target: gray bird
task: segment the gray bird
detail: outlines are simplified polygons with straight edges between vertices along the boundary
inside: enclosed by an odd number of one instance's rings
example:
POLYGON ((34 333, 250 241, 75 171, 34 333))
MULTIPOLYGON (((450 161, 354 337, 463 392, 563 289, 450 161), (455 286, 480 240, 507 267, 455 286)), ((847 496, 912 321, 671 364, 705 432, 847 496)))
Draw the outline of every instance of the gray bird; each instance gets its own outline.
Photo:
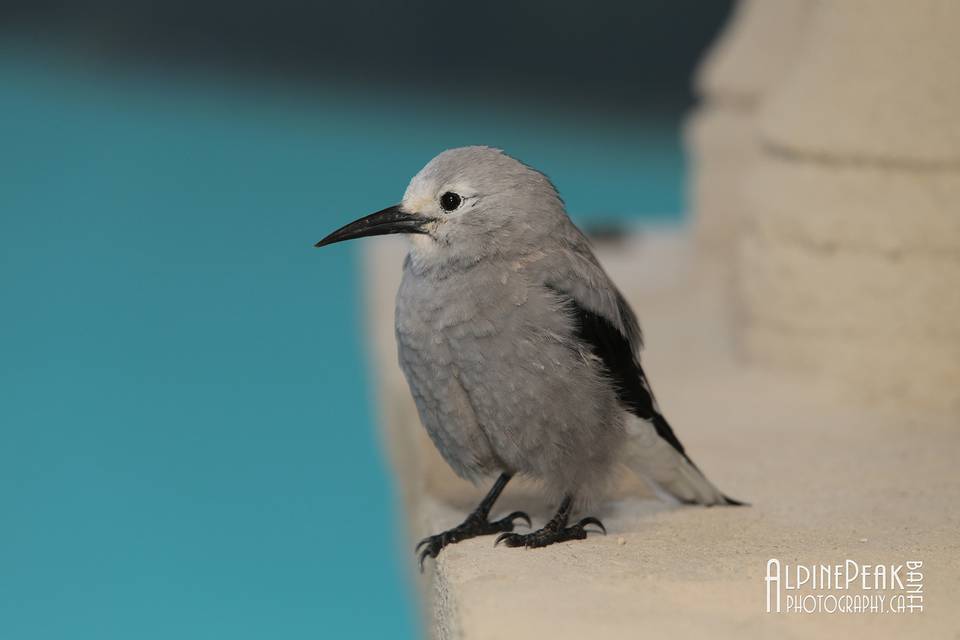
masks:
POLYGON ((396 301, 395 327, 400 361, 423 424, 440 453, 458 475, 475 483, 486 477, 499 476, 488 495, 461 525, 420 541, 420 564, 452 543, 480 535, 501 533, 497 541, 512 547, 536 547, 587 537, 588 525, 604 526, 591 516, 570 524, 571 511, 600 493, 618 464, 624 463, 659 493, 688 504, 741 505, 718 490, 692 461, 660 411, 640 363, 641 333, 634 313, 600 265, 583 233, 572 223, 555 188, 546 176, 494 148, 474 146, 448 150, 435 157, 411 180, 401 203, 352 222, 319 241, 318 247, 353 238, 396 233, 410 234, 412 242, 396 301), (515 521, 530 519, 520 511, 491 522, 491 507, 514 474, 536 478, 560 508, 544 527, 528 534, 513 533, 515 521))

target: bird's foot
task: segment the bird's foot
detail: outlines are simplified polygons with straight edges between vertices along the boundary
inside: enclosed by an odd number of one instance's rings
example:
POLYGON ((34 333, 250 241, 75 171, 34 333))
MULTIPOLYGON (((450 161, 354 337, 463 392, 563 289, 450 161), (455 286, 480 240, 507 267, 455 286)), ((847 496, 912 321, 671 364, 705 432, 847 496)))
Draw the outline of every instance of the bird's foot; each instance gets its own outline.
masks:
POLYGON ((570 526, 552 519, 543 528, 528 534, 504 533, 497 538, 495 545, 499 545, 502 541, 507 547, 522 547, 533 548, 544 547, 559 542, 585 539, 590 532, 596 533, 597 531, 584 528, 591 524, 598 526, 601 532, 606 534, 606 529, 600 520, 594 517, 587 517, 570 526))
POLYGON ((422 572, 426 557, 436 558, 442 549, 447 546, 474 537, 502 532, 513 532, 515 520, 524 520, 529 528, 531 521, 527 513, 516 511, 501 519, 494 521, 489 521, 486 514, 479 512, 474 512, 462 523, 456 527, 438 534, 426 537, 417 544, 414 552, 420 552, 419 559, 419 565, 422 572))

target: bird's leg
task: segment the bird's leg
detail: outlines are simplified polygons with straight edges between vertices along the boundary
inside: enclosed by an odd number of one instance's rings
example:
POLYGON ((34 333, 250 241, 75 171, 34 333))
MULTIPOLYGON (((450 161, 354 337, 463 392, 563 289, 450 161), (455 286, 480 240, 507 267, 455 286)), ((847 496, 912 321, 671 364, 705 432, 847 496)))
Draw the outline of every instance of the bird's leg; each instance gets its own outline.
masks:
POLYGON ((530 548, 543 547, 558 542, 573 540, 585 539, 591 530, 585 529, 585 525, 596 524, 605 535, 605 528, 600 520, 594 517, 586 517, 571 526, 567 526, 572 504, 572 498, 568 496, 563 499, 556 514, 543 528, 528 534, 504 533, 498 537, 495 544, 503 542, 510 547, 526 547, 530 548))
POLYGON ((475 510, 458 526, 438 534, 427 537, 420 541, 414 551, 419 551, 423 547, 419 560, 421 571, 426 557, 436 557, 445 546, 478 536, 502 532, 511 532, 514 527, 514 520, 525 520, 529 527, 531 523, 529 516, 525 512, 516 511, 497 521, 489 521, 489 514, 495 502, 512 476, 505 473, 500 475, 491 489, 475 510))

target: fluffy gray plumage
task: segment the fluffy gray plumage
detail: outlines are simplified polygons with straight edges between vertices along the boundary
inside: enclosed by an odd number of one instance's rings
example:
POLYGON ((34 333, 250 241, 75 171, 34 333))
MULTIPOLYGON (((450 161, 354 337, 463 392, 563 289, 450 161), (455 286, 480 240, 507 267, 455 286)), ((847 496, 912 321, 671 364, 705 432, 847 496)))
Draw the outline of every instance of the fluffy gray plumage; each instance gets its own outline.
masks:
MULTIPOLYGON (((638 359, 642 338, 636 318, 596 259, 583 233, 571 222, 553 185, 545 176, 494 148, 467 147, 441 152, 413 178, 402 200, 402 211, 431 219, 419 235, 411 235, 412 248, 405 262, 396 307, 396 333, 400 361, 425 428, 442 455, 458 475, 474 481, 499 473, 522 474, 539 480, 553 497, 571 495, 581 502, 600 492, 618 463, 625 463, 660 491, 687 503, 720 504, 728 500, 705 478, 682 451, 660 436, 650 420, 641 418, 623 405, 610 371, 580 336, 571 303, 610 322, 638 359), (444 212, 439 199, 447 191, 462 196, 458 209, 444 212)), ((635 381, 649 391, 643 378, 635 381)))

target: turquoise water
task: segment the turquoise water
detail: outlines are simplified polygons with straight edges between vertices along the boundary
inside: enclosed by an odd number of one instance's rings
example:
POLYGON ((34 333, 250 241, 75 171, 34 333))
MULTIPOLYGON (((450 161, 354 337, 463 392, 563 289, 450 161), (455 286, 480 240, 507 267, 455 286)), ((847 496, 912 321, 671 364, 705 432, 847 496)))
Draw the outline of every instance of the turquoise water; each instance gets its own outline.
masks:
POLYGON ((670 121, 607 122, 556 109, 515 109, 358 88, 295 90, 278 83, 235 83, 137 70, 108 71, 15 51, 0 56, 0 327, 0 638, 228 638, 411 637, 417 634, 414 597, 406 576, 414 555, 400 543, 394 497, 372 419, 374 411, 361 336, 356 245, 314 250, 312 244, 340 223, 398 201, 410 176, 438 150, 475 142, 501 146, 553 176, 577 219, 658 215, 681 211, 681 160, 670 121))

